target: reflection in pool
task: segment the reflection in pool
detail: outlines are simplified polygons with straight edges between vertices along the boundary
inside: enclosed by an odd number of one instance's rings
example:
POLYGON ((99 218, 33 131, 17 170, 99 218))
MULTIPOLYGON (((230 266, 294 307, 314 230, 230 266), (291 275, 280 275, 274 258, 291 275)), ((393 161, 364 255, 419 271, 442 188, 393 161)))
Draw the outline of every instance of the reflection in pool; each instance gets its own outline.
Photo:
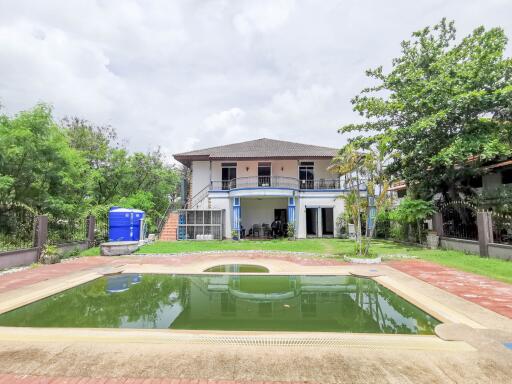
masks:
POLYGON ((146 275, 123 274, 101 278, 1 315, 0 322, 1 326, 136 328, 232 330, 312 331, 420 334, 431 334, 438 321, 402 298, 370 279, 347 276, 292 276, 242 275, 146 275))
POLYGON ((267 273, 269 272, 268 268, 259 265, 245 264, 225 264, 223 265, 218 265, 207 269, 203 272, 210 272, 223 273, 227 272, 232 273, 267 273))

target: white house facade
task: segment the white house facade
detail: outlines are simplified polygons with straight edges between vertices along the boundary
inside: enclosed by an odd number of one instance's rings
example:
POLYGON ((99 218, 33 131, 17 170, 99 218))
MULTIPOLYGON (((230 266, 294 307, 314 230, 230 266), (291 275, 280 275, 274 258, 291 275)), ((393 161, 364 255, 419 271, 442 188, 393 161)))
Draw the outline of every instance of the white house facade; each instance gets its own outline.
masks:
MULTIPOLYGON (((271 223, 278 220, 285 228, 280 235, 284 234, 289 223, 294 224, 296 238, 337 236, 336 219, 343 211, 343 200, 339 198, 343 190, 339 176, 329 172, 328 167, 337 149, 270 139, 260 139, 245 142, 187 152, 174 155, 175 159, 189 169, 189 175, 185 208, 191 218, 195 212, 222 211, 222 237, 230 238, 234 230, 242 238, 269 237, 271 223)), ((200 218, 196 220, 210 220, 208 212, 207 219, 200 218)), ((185 236, 198 238, 198 234, 185 236)))

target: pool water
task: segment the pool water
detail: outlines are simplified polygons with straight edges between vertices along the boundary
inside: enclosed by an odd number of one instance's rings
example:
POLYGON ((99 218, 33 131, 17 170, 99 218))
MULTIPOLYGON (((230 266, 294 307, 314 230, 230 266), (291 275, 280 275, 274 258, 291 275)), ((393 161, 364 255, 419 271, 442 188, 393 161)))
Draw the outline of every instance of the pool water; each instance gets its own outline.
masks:
POLYGON ((348 276, 282 276, 260 275, 198 275, 122 274, 103 277, 17 309, 0 315, 0 326, 120 328, 212 330, 343 332, 401 334, 432 334, 439 321, 371 279, 348 276))
POLYGON ((268 268, 259 265, 245 264, 227 264, 223 265, 220 265, 209 268, 203 272, 210 272, 223 273, 227 272, 232 273, 267 273, 269 272, 268 268))

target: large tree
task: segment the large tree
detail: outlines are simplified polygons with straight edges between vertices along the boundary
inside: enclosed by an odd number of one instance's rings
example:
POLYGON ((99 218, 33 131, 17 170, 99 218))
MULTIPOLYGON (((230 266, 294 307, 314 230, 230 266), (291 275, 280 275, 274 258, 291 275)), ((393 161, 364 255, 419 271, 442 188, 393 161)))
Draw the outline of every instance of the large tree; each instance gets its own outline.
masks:
POLYGON ((388 166, 388 170, 398 177, 405 179, 411 189, 420 197, 429 198, 438 192, 454 197, 467 191, 463 181, 481 171, 480 165, 490 160, 512 156, 512 59, 504 57, 507 39, 502 28, 485 29, 481 26, 458 42, 454 23, 443 20, 438 24, 413 33, 411 40, 401 42, 402 54, 393 60, 391 70, 386 73, 382 67, 367 71, 367 75, 377 81, 376 85, 365 89, 352 100, 355 110, 366 119, 363 123, 344 126, 339 132, 362 132, 350 142, 357 147, 365 147, 385 137, 390 141, 390 147, 394 153, 393 160, 388 166))
POLYGON ((113 128, 96 126, 84 120, 76 118, 69 118, 64 120, 64 124, 71 147, 80 152, 86 160, 89 167, 89 186, 92 209, 103 212, 111 205, 117 205, 142 209, 148 213, 152 225, 164 213, 170 202, 175 200, 179 191, 180 175, 176 167, 167 162, 164 155, 159 149, 145 153, 137 152, 131 154, 118 139, 116 132, 113 128))
POLYGON ((12 118, 6 115, 0 115, 0 201, 4 203, 21 203, 39 212, 57 215, 68 215, 76 211, 88 189, 88 170, 87 165, 80 153, 70 147, 65 133, 53 120, 50 107, 41 103, 31 110, 22 112, 12 118))
POLYGON ((0 115, 0 204, 21 204, 32 211, 63 218, 81 217, 89 213, 105 213, 111 205, 119 205, 142 209, 147 212, 152 231, 156 221, 165 211, 170 202, 176 199, 179 189, 180 174, 159 149, 145 153, 130 153, 118 139, 115 130, 109 127, 98 127, 78 118, 67 119, 60 125, 53 120, 51 106, 41 104, 30 110, 21 112, 15 116, 0 115))

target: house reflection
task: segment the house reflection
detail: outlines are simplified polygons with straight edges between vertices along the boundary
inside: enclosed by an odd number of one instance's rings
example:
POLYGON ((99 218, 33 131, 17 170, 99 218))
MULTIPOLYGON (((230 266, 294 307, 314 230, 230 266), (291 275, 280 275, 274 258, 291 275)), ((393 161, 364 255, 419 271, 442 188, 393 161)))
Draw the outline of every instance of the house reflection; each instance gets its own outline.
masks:
POLYGON ((183 310, 170 326, 171 328, 190 329, 280 330, 409 333, 432 333, 432 329, 439 322, 372 280, 347 276, 251 276, 217 275, 190 277, 189 297, 183 310))

